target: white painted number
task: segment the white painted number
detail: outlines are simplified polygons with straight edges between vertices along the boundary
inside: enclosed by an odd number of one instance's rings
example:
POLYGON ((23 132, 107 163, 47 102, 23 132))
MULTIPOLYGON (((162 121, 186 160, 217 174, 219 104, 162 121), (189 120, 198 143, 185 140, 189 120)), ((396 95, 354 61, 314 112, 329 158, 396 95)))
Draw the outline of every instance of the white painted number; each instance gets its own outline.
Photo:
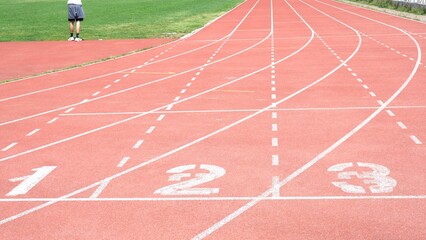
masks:
POLYGON ((204 164, 200 165, 200 170, 207 170, 209 173, 199 173, 195 174, 195 177, 191 177, 191 173, 186 172, 188 171, 197 169, 195 164, 181 166, 170 169, 166 172, 174 175, 169 176, 169 181, 181 181, 175 184, 164 187, 159 189, 154 192, 155 194, 166 195, 205 195, 216 194, 219 192, 219 188, 194 188, 194 187, 214 180, 221 177, 226 173, 225 169, 217 166, 204 164), (183 182, 182 180, 183 178, 191 178, 183 182))
MULTIPOLYGON (((358 162, 355 166, 372 169, 369 171, 363 171, 360 173, 356 171, 343 171, 349 168, 355 167, 353 163, 344 163, 338 164, 333 166, 328 169, 329 172, 338 172, 338 178, 344 180, 349 180, 353 177, 355 178, 362 179, 364 184, 370 185, 369 187, 369 191, 376 194, 381 193, 390 193, 397 184, 396 180, 389 176, 390 170, 384 166, 378 164, 358 162)), ((340 188, 345 192, 350 193, 367 193, 364 187, 357 185, 353 185, 345 181, 340 181, 338 182, 332 182, 333 185, 340 188)))
POLYGON ((7 192, 6 196, 12 196, 23 195, 27 193, 43 179, 57 167, 55 166, 45 166, 43 167, 38 168, 34 169, 31 170, 35 171, 35 173, 31 175, 20 177, 10 179, 11 182, 18 182, 22 181, 22 182, 8 193, 7 192))

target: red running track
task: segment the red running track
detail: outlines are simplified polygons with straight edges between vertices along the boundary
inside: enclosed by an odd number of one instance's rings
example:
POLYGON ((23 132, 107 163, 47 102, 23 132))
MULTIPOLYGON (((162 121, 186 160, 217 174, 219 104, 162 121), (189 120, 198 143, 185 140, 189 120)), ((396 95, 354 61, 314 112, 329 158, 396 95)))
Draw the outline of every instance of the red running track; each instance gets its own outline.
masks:
POLYGON ((82 68, 1 85, 0 102, 1 113, 0 120, 0 195, 0 233, 3 239, 320 239, 422 239, 426 234, 425 180, 426 98, 424 94, 426 69, 422 60, 426 42, 424 24, 332 1, 266 0, 248 0, 190 37, 123 58, 82 68))

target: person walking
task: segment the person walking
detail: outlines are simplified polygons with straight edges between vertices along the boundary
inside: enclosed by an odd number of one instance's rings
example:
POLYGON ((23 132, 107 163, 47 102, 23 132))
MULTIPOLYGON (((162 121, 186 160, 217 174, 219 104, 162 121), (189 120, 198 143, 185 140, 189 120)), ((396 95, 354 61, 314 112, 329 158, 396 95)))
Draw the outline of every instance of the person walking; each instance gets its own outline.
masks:
POLYGON ((85 16, 82 4, 82 0, 68 0, 67 5, 68 3, 68 17, 70 33, 70 37, 69 37, 68 41, 80 41, 84 40, 80 37, 80 32, 81 22, 84 20, 85 16), (74 28, 76 32, 76 35, 74 39, 74 36, 74 28))

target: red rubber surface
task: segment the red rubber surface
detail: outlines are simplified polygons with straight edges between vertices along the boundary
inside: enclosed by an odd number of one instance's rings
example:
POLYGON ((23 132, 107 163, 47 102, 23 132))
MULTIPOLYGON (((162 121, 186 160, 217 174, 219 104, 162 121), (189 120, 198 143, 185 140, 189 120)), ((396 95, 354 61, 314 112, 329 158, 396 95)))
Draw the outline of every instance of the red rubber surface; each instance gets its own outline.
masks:
POLYGON ((425 180, 426 99, 424 95, 426 71, 422 58, 426 44, 424 24, 328 0, 320 1, 248 0, 192 36, 140 53, 100 64, 0 85, 0 195, 0 236, 4 239, 326 239, 422 239, 426 235, 425 180))

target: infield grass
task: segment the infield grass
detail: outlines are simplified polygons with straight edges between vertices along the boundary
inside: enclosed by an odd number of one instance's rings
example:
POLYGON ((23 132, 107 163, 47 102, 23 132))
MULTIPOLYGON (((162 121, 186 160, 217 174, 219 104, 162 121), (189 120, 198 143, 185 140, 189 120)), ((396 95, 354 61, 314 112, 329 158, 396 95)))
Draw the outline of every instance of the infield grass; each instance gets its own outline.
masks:
MULTIPOLYGON (((86 18, 82 23, 81 36, 87 39, 132 39, 149 38, 180 37, 201 27, 245 0, 100 0, 82 0, 86 18)), ((66 0, 0 0, 0 41, 28 41, 51 40, 63 40, 69 37, 66 0)))

